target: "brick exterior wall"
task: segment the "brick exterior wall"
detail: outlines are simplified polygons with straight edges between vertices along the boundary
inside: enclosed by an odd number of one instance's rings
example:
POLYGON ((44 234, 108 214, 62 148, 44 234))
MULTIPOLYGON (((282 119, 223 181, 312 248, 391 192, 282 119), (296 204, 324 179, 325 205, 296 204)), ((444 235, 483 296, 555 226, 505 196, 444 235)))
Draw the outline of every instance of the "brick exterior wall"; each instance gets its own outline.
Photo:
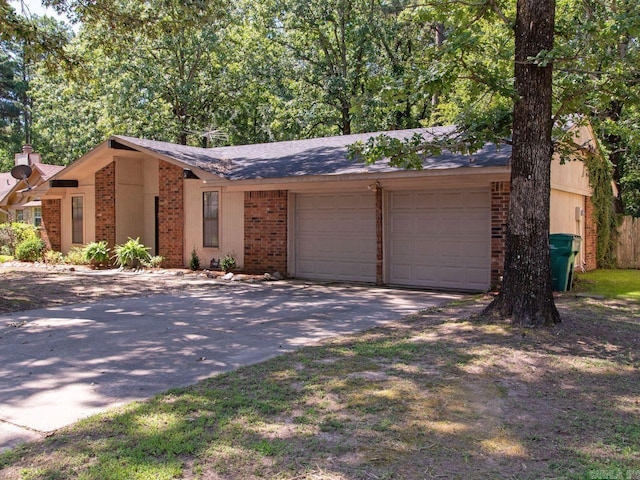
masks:
POLYGON ((509 205, 510 183, 508 180, 503 182, 491 182, 491 287, 499 286, 500 278, 503 274, 508 215, 509 205))
POLYGON ((184 253, 184 179, 183 168, 160 160, 159 165, 159 199, 158 224, 159 236, 159 254, 165 259, 163 265, 169 268, 181 268, 185 266, 184 253))
POLYGON ((112 162, 95 173, 95 235, 96 241, 107 241, 110 248, 114 248, 116 241, 116 166, 115 162, 112 162))
POLYGON ((41 235, 42 239, 45 243, 47 249, 55 251, 61 251, 61 199, 44 199, 42 202, 42 220, 41 235))
POLYGON ((284 189, 274 191, 261 191, 245 192, 244 211, 244 234, 245 238, 244 257, 244 270, 249 273, 272 273, 277 271, 284 275, 287 275, 287 230, 288 192, 284 189))
POLYGON ((585 202, 585 239, 583 239, 583 243, 585 255, 586 270, 593 270, 597 268, 597 224, 594 215, 594 207, 590 197, 586 197, 585 202))

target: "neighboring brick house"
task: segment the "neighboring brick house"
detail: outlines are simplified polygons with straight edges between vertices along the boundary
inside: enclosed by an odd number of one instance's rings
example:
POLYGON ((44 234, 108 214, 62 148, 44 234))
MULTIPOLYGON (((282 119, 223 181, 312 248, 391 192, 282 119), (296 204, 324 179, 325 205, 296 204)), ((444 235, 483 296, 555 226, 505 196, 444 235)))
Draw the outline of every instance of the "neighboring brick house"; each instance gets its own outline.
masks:
MULTIPOLYGON (((502 269, 509 197, 510 147, 489 144, 473 155, 445 153, 424 159, 422 171, 394 168, 384 161, 371 165, 348 160, 346 146, 380 133, 374 133, 285 142, 205 149, 115 135, 57 174, 42 191, 44 221, 51 247, 66 251, 73 246, 101 239, 112 245, 137 237, 155 253, 163 256, 168 267, 186 267, 194 248, 204 265, 227 254, 234 256, 241 270, 254 273, 275 272, 302 278, 484 291, 499 281, 502 269)), ((582 162, 555 163, 552 167, 551 233, 576 233, 585 238, 577 267, 595 268, 595 244, 590 240, 596 231, 591 218, 590 190, 582 162)), ((401 140, 420 133, 426 136, 444 133, 453 127, 383 132, 401 140)), ((591 130, 585 127, 578 137, 585 150, 594 144, 591 130)))
POLYGON ((18 174, 15 179, 11 172, 0 173, 0 222, 15 221, 29 223, 37 227, 41 227, 42 221, 42 204, 39 197, 35 192, 34 188, 46 183, 50 177, 61 171, 64 167, 42 163, 40 154, 33 151, 31 145, 23 145, 23 151, 15 155, 15 167, 29 167, 24 171, 29 173, 22 179, 18 174))

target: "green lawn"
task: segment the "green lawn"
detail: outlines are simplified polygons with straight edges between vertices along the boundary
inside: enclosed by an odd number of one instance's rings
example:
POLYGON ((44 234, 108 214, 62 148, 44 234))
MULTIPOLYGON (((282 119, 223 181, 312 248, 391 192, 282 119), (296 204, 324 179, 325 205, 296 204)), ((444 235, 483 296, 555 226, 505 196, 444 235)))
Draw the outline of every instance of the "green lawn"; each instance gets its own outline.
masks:
POLYGON ((13 258, 12 256, 4 255, 0 255, 0 263, 2 263, 13 260, 13 258))
POLYGON ((577 274, 575 278, 574 289, 575 293, 584 293, 606 297, 606 298, 628 300, 640 300, 640 270, 597 270, 585 273, 577 274))

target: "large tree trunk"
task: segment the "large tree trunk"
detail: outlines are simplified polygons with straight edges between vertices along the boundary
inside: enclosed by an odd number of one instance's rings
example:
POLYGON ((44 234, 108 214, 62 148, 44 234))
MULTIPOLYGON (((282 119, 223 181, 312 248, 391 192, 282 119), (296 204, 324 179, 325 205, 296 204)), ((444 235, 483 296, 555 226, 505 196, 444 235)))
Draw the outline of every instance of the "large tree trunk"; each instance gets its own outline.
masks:
POLYGON ((514 105, 513 144, 509 217, 507 231, 503 285, 498 295, 483 313, 510 317, 513 323, 528 326, 551 325, 561 321, 553 299, 551 276, 549 245, 550 168, 553 151, 551 132, 552 128, 551 104, 552 100, 552 65, 538 66, 530 60, 544 50, 551 51, 553 44, 555 13, 555 0, 518 0, 515 33, 515 87, 518 96, 514 105))

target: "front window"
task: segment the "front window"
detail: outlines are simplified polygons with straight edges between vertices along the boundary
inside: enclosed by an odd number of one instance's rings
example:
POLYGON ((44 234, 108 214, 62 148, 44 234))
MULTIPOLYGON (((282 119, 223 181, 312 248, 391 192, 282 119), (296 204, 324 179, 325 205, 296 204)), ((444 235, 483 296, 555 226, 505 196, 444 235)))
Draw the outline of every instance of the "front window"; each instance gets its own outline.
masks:
POLYGON ((24 222, 24 211, 22 210, 16 210, 16 221, 19 222, 24 222))
POLYGON ((203 192, 203 247, 219 247, 219 238, 218 217, 219 203, 218 192, 203 192))
POLYGON ((72 197, 72 244, 81 244, 84 242, 83 237, 83 197, 72 197))
POLYGON ((34 210, 34 224, 37 228, 41 227, 42 223, 42 211, 41 207, 35 207, 34 210))

